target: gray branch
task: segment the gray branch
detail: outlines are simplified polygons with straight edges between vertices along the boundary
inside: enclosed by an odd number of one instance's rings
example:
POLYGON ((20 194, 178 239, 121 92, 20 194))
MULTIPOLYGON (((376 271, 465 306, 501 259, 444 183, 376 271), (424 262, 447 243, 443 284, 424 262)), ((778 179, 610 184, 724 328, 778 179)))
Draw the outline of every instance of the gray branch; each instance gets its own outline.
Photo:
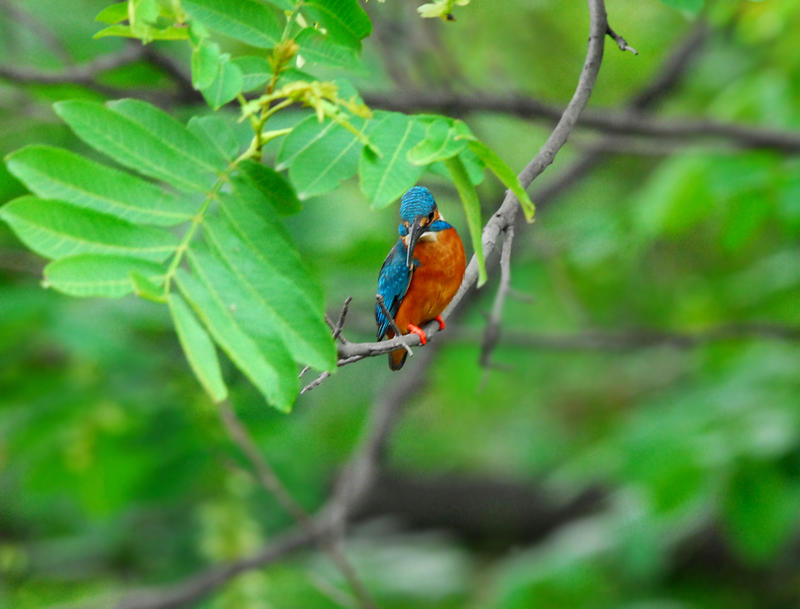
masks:
MULTIPOLYGON (((577 86, 573 96, 544 145, 518 176, 520 182, 526 190, 535 179, 553 162, 554 157, 567 141, 590 97, 596 81, 603 55, 607 24, 605 7, 603 0, 588 0, 591 21, 588 50, 577 86)), ((508 190, 501 205, 484 227, 482 237, 484 253, 487 258, 495 251, 501 233, 515 222, 520 204, 515 195, 508 190)), ((406 346, 420 345, 420 338, 413 333, 382 342, 366 343, 351 343, 339 346, 339 364, 356 356, 373 356, 406 346)), ((452 314, 466 294, 475 289, 478 273, 477 259, 474 255, 466 269, 463 281, 456 295, 442 315, 445 320, 452 314)), ((430 341, 438 332, 438 324, 430 322, 424 329, 430 341)))
MULTIPOLYGON (((800 342, 800 326, 777 324, 765 322, 749 322, 726 324, 693 331, 673 330, 634 329, 621 331, 605 330, 594 330, 571 334, 552 334, 518 331, 505 331, 498 346, 525 349, 536 349, 552 351, 624 351, 658 347, 669 347, 679 349, 689 349, 711 343, 741 340, 767 340, 793 342, 800 342)), ((447 339, 454 342, 475 343, 480 337, 479 332, 457 330, 447 339)))
MULTIPOLYGON (((314 520, 314 526, 287 533, 252 557, 205 570, 171 586, 126 598, 116 605, 116 609, 174 609, 201 599, 244 571, 265 566, 312 545, 321 537, 338 534, 344 526, 349 515, 361 504, 376 478, 379 464, 392 430, 406 401, 408 389, 419 383, 440 345, 433 345, 414 358, 410 370, 399 379, 392 391, 386 394, 378 408, 374 409, 365 435, 327 505, 314 520)), ((547 142, 519 176, 525 188, 550 164, 558 150, 562 147, 592 92, 602 59, 607 24, 604 0, 588 0, 591 21, 589 45, 585 62, 574 96, 547 142)), ((484 247, 490 246, 487 255, 492 252, 499 233, 514 222, 520 202, 510 192, 498 211, 489 221, 483 232, 484 247)), ((477 279, 477 263, 474 256, 468 267, 460 290, 443 316, 450 317, 455 307, 472 289, 477 279)), ((418 335, 407 335, 392 340, 404 341, 408 347, 419 342, 418 335)), ((342 355, 353 343, 339 345, 341 360, 361 355, 356 352, 342 355)), ((438 324, 429 324, 428 335, 433 335, 438 324)), ((382 346, 394 341, 386 341, 382 346)))
POLYGON ((84 64, 77 65, 56 71, 44 71, 9 65, 0 65, 0 78, 24 84, 56 84, 71 83, 97 88, 96 78, 100 73, 127 65, 143 58, 144 54, 142 47, 130 44, 116 54, 104 55, 84 64))
MULTIPOLYGON (((590 109, 581 114, 579 126, 607 133, 679 140, 695 140, 701 138, 715 138, 729 141, 739 147, 747 149, 770 149, 793 154, 800 152, 800 133, 783 128, 722 122, 704 118, 660 119, 642 116, 632 112, 590 109)), ((382 109, 408 112, 423 111, 436 111, 455 116, 461 116, 474 112, 492 112, 515 115, 525 119, 557 121, 562 113, 562 109, 525 95, 494 95, 476 92, 467 94, 460 94, 447 91, 414 90, 401 93, 367 93, 362 96, 369 106, 382 109)))
POLYGON ((501 274, 500 281, 493 304, 483 336, 479 362, 482 367, 489 367, 491 362, 491 355, 500 338, 503 306, 511 288, 510 284, 511 276, 511 255, 514 233, 514 224, 508 226, 504 232, 502 252, 500 258, 500 270, 501 274))

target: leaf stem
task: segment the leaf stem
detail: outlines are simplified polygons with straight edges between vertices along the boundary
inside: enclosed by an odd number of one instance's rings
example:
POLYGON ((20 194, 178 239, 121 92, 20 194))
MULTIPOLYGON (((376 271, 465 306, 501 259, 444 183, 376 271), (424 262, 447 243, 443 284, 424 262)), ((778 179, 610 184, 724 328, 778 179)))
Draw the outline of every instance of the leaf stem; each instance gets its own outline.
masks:
POLYGON ((203 203, 193 217, 190 226, 184 234, 177 248, 164 276, 164 295, 168 297, 172 281, 193 237, 204 220, 206 213, 212 202, 216 199, 223 185, 228 181, 231 174, 241 161, 251 157, 254 152, 254 142, 251 142, 250 147, 226 167, 204 199, 203 203))

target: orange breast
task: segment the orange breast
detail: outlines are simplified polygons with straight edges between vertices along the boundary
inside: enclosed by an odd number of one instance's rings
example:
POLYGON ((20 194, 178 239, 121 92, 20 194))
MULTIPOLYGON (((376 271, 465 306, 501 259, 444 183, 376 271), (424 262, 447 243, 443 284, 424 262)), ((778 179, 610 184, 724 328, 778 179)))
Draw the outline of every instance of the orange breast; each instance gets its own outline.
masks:
POLYGON ((420 261, 415 269, 407 292, 397 312, 396 323, 401 332, 407 333, 407 327, 409 323, 420 326, 433 319, 443 311, 456 293, 462 281, 466 264, 464 248, 460 238, 454 227, 437 232, 435 240, 419 240, 414 251, 414 258, 420 261))

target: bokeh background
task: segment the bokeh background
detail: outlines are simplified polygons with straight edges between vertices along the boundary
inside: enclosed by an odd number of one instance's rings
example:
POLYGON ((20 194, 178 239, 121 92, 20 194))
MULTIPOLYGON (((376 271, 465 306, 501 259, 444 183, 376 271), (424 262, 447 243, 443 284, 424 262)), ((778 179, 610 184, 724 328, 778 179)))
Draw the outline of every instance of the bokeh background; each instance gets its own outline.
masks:
MULTIPOLYGON (((447 331, 449 339, 426 365, 390 374, 383 356, 348 366, 299 400, 290 416, 273 412, 229 365, 233 403, 271 463, 307 510, 321 505, 360 436, 369 412, 384 399, 402 399, 404 409, 388 447, 382 474, 352 529, 347 551, 381 608, 470 609, 605 608, 797 608, 800 604, 800 205, 800 11, 795 0, 746 1, 680 2, 609 0, 610 23, 640 54, 621 53, 609 38, 590 112, 656 125, 721 124, 712 138, 697 129, 653 134, 580 128, 531 192, 542 204, 536 223, 516 232, 511 283, 516 293, 504 306, 502 337, 489 362, 480 363, 481 337, 496 289, 497 273, 447 331), (728 136, 735 123, 767 128, 772 136, 758 141, 728 136), (669 83, 652 89, 678 49, 687 51, 669 83), (654 99, 630 106, 648 86, 654 99)), ((39 286, 42 264, 0 224, 0 607, 17 608, 106 606, 133 587, 171 583, 210 564, 247 555, 291 525, 289 517, 249 478, 212 405, 190 373, 163 307, 132 298, 115 301, 75 300, 39 286)), ((544 0, 475 1, 456 10, 454 22, 418 19, 413 2, 389 0, 365 5, 374 22, 361 73, 347 74, 369 102, 406 105, 406 111, 454 110, 517 171, 530 160, 549 134, 550 122, 530 111, 530 99, 561 107, 570 99, 585 54, 588 20, 585 3, 544 0), (524 101, 508 111, 474 110, 472 104, 511 97, 524 101), (445 99, 437 108, 422 93, 445 99)), ((0 154, 34 142, 82 148, 52 112, 51 102, 69 98, 145 97, 182 118, 205 110, 180 81, 189 57, 181 43, 150 44, 147 56, 122 67, 85 74, 79 69, 127 48, 122 39, 92 39, 103 0, 1 0, 0 5, 0 154)), ((377 269, 396 238, 396 208, 371 211, 355 183, 346 183, 332 195, 311 199, 289 224, 306 259, 323 283, 333 317, 347 296, 354 297, 344 334, 351 340, 370 340, 377 269)), ((197 607, 220 609, 319 609, 347 605, 345 584, 323 554, 308 552, 237 579, 197 607)), ((457 194, 445 180, 425 176, 447 218, 466 234, 457 194)), ((486 218, 500 204, 503 188, 489 177, 479 188, 486 218)), ((22 186, 0 167, 0 202, 24 193, 22 186)))

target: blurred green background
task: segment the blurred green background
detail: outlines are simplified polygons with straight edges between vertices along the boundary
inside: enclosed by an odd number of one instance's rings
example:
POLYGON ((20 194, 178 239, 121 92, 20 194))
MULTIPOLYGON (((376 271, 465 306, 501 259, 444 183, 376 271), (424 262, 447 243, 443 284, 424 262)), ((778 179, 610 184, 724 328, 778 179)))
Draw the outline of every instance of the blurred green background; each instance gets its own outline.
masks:
MULTIPOLYGON (((531 299, 508 299, 502 337, 489 368, 479 366, 480 336, 496 289, 497 273, 458 322, 419 385, 407 387, 407 407, 391 441, 386 470, 354 531, 347 551, 381 607, 438 609, 637 608, 795 608, 800 606, 800 169, 797 154, 766 145, 752 150, 720 138, 606 136, 581 128, 532 190, 533 197, 596 145, 596 168, 568 182, 516 238, 511 285, 531 299), (733 339, 690 340, 723 325, 743 335, 733 339), (564 348, 562 337, 585 336, 600 336, 591 347, 564 348), (529 340, 541 334, 557 337, 549 345, 529 340)), ((0 607, 104 606, 133 587, 171 583, 207 565, 249 554, 292 522, 235 464, 241 461, 221 428, 217 414, 188 369, 164 309, 144 300, 75 300, 40 287, 41 261, 0 225, 0 607)), ((661 120, 690 118, 800 132, 800 16, 796 0, 718 1, 693 15, 698 2, 609 0, 610 22, 641 54, 620 53, 610 39, 590 108, 616 113, 658 74, 671 51, 704 19, 709 29, 681 77, 651 110, 661 120)), ((364 94, 439 90, 458 97, 521 95, 562 106, 570 99, 585 54, 588 20, 585 3, 538 0, 475 1, 457 9, 455 23, 418 19, 413 2, 368 3, 375 31, 365 46, 364 70, 350 77, 364 94)), ((151 57, 99 74, 94 82, 58 82, 75 67, 122 50, 128 43, 118 39, 92 40, 102 0, 1 0, 0 5, 0 154, 34 142, 82 148, 51 111, 51 102, 69 98, 144 97, 183 118, 206 109, 185 97, 168 67, 151 57), (28 75, 56 74, 52 83, 32 82, 28 75)), ((289 416, 272 411, 229 366, 233 403, 288 487, 309 511, 321 505, 357 440, 370 408, 409 372, 390 373, 382 356, 347 367, 299 400, 289 416)), ((289 223, 302 251, 324 285, 329 310, 334 317, 346 296, 354 298, 345 334, 352 340, 370 340, 377 270, 396 237, 396 207, 373 212, 352 182, 329 196, 311 199, 289 223)), ((342 606, 335 591, 347 588, 323 555, 308 553, 241 577, 197 606, 218 609, 310 609, 342 606)), ((519 171, 546 140, 550 124, 505 113, 475 111, 462 115, 476 133, 519 171)), ((448 219, 466 234, 456 192, 444 180, 425 176, 448 219)), ((179 43, 157 43, 151 52, 188 71, 188 50, 179 43)), ((479 187, 486 217, 500 204, 503 187, 489 178, 479 187)), ((23 193, 23 187, 0 167, 0 203, 23 193)))

